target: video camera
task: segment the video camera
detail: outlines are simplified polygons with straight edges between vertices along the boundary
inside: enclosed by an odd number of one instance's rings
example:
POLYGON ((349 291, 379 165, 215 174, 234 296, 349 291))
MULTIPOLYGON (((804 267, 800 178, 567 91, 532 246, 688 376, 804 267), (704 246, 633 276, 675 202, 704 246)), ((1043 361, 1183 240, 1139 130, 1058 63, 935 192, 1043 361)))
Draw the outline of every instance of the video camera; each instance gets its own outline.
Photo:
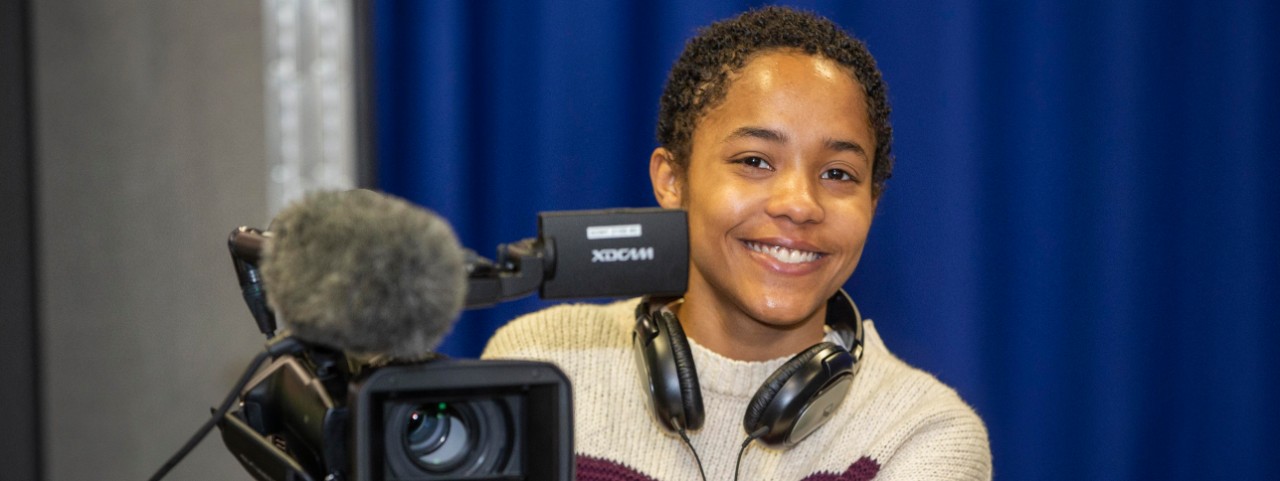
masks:
MULTIPOLYGON (((272 234, 242 227, 232 232, 228 243, 246 301, 261 331, 272 339, 267 352, 272 359, 239 389, 237 406, 217 421, 225 445, 254 478, 262 481, 419 480, 571 480, 574 472, 571 388, 567 377, 553 365, 539 362, 448 360, 439 356, 410 363, 358 356, 275 334, 275 318, 265 300, 266 289, 258 269, 259 256, 272 234)), ((684 211, 655 209, 620 209, 597 211, 555 212, 539 214, 539 237, 501 246, 494 262, 468 253, 466 308, 487 306, 538 291, 543 298, 561 299, 683 294, 687 284, 688 252, 687 224, 684 211)))

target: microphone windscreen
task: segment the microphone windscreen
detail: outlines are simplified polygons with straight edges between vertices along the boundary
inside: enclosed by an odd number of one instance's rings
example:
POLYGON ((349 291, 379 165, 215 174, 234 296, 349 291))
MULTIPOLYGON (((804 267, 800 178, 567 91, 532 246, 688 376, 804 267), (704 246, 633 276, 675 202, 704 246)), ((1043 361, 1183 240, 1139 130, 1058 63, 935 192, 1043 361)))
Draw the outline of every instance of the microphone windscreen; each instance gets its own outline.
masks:
POLYGON ((298 338, 360 355, 382 355, 398 359, 418 359, 429 355, 449 331, 465 300, 466 276, 462 251, 449 224, 434 214, 400 199, 367 190, 315 192, 284 209, 271 223, 271 238, 266 244, 260 266, 269 305, 298 338))

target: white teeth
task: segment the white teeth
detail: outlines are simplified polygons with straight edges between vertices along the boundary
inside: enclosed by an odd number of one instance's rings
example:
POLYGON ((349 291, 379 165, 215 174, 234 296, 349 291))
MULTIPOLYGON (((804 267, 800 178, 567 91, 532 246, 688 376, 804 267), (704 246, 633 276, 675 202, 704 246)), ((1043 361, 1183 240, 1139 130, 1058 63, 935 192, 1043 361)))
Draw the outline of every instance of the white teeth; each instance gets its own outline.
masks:
POLYGON ((752 242, 745 243, 751 250, 768 255, 781 262, 791 264, 795 264, 814 261, 821 257, 819 253, 791 249, 779 246, 771 246, 752 242))

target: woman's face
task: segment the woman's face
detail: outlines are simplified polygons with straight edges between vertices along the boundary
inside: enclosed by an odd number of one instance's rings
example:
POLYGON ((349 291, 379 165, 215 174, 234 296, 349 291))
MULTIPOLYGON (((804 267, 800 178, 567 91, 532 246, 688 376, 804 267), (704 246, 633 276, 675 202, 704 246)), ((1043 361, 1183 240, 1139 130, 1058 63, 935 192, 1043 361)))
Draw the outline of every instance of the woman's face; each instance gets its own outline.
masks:
POLYGON ((659 203, 668 208, 683 207, 688 210, 692 261, 686 303, 702 303, 729 317, 741 316, 782 329, 821 319, 826 300, 851 276, 861 256, 876 206, 871 189, 872 156, 876 149, 862 89, 848 72, 830 60, 800 53, 778 52, 756 56, 733 79, 722 103, 706 113, 694 130, 688 168, 681 176, 664 149, 655 150, 650 169, 659 203))

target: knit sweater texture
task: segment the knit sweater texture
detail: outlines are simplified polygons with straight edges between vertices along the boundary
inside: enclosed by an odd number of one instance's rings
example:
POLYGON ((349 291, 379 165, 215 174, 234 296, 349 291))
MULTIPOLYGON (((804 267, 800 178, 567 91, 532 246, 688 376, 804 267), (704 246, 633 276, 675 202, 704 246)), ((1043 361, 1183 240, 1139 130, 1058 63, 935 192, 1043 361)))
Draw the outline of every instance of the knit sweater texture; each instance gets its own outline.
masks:
MULTIPOLYGON (((911 367, 889 353, 870 320, 864 321, 865 349, 860 368, 847 396, 832 419, 792 449, 776 449, 753 442, 742 457, 739 479, 792 481, 879 480, 989 480, 992 474, 991 457, 986 429, 979 417, 954 391, 923 371, 911 367)), ((560 367, 571 380, 574 399, 575 446, 578 480, 699 480, 700 476, 694 456, 678 436, 663 430, 649 412, 647 390, 641 383, 630 342, 638 298, 605 305, 584 304, 560 305, 520 317, 498 331, 488 344, 483 357, 548 361, 560 367)), ((740 447, 747 436, 742 423, 747 404, 761 384, 787 357, 755 363, 728 359, 690 340, 707 416, 701 429, 687 433, 710 481, 732 480, 740 447)))

